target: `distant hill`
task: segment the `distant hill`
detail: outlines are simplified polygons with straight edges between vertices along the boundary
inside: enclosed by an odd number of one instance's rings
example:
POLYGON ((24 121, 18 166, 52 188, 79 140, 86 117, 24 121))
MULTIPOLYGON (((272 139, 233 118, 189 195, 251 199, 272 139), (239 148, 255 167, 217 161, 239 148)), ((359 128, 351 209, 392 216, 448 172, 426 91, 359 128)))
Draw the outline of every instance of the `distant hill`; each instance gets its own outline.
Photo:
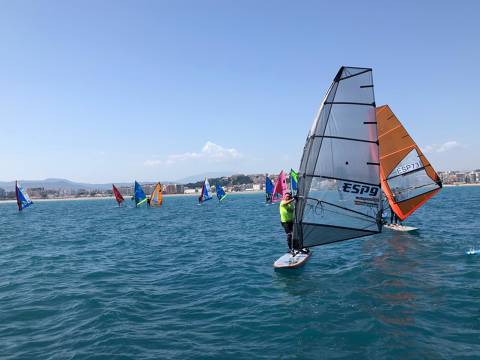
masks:
MULTIPOLYGON (((111 189, 112 183, 103 184, 99 184, 79 183, 64 179, 60 179, 50 178, 51 179, 37 180, 19 180, 22 187, 27 188, 38 188, 42 187, 46 190, 58 190, 56 189, 75 190, 83 189, 90 190, 106 190, 111 189)), ((14 191, 15 187, 15 181, 5 182, 0 181, 0 187, 7 191, 14 191)), ((129 183, 118 183, 117 185, 121 186, 126 185, 132 185, 129 183)))
POLYGON ((195 182, 203 181, 204 177, 211 178, 218 178, 226 176, 230 176, 236 172, 230 171, 224 171, 222 172, 207 172, 187 177, 173 181, 173 183, 182 184, 197 183, 195 182))
MULTIPOLYGON (((95 184, 75 182, 66 179, 52 178, 41 180, 18 180, 23 188, 43 188, 46 190, 57 190, 61 189, 70 190, 78 190, 82 189, 89 190, 107 190, 111 189, 112 183, 95 184)), ((211 178, 217 178, 230 175, 234 172, 209 172, 207 173, 200 174, 173 181, 161 181, 162 184, 184 184, 196 182, 202 180, 206 177, 211 178)), ((15 181, 0 181, 0 187, 7 191, 15 191, 15 181)), ((133 186, 133 181, 128 183, 115 183, 116 186, 133 186)), ((140 181, 140 183, 155 183, 153 182, 148 182, 140 181)))

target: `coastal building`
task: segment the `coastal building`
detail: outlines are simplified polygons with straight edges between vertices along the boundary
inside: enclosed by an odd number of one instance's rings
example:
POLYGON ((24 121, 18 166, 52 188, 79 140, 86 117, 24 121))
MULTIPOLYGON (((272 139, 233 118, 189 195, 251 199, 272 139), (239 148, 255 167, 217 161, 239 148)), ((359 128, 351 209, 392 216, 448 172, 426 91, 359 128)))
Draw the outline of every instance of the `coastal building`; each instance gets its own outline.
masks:
POLYGON ((462 172, 459 172, 455 174, 455 182, 463 183, 466 182, 466 174, 462 172))
POLYGON ((6 196, 6 191, 2 188, 0 188, 0 199, 4 199, 6 196))
POLYGON ((46 197, 47 193, 43 187, 36 187, 34 188, 27 188, 26 190, 27 192, 31 198, 41 198, 46 197))
POLYGON ((15 199, 16 197, 16 192, 14 191, 7 191, 5 195, 5 198, 8 199, 15 199))
POLYGON ((134 189, 133 186, 121 186, 117 187, 120 192, 123 196, 132 196, 133 194, 134 189))
POLYGON ((165 193, 168 194, 175 194, 177 191, 176 185, 174 184, 169 184, 165 186, 165 193))

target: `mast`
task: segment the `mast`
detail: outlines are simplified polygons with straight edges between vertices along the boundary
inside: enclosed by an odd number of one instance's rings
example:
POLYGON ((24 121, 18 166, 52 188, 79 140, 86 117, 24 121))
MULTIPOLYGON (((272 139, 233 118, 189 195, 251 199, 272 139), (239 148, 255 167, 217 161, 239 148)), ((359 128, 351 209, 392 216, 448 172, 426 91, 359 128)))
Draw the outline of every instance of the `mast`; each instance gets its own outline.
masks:
POLYGON ((326 94, 306 140, 298 175, 298 199, 295 209, 294 235, 302 247, 311 247, 371 235, 381 231, 381 198, 379 168, 379 155, 372 73, 372 68, 341 67, 326 94))

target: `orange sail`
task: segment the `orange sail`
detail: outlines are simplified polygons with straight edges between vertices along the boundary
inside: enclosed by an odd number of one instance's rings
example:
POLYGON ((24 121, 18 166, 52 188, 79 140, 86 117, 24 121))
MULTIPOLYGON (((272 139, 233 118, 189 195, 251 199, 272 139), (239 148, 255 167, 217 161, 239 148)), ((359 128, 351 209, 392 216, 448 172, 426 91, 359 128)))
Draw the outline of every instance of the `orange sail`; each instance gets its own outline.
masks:
POLYGON ((380 169, 381 185, 391 208, 400 219, 404 220, 440 190, 442 186, 441 180, 418 146, 413 140, 387 104, 376 108, 380 161, 380 169))
POLYGON ((155 187, 151 195, 150 200, 150 206, 161 206, 163 201, 162 191, 160 182, 158 182, 155 187))

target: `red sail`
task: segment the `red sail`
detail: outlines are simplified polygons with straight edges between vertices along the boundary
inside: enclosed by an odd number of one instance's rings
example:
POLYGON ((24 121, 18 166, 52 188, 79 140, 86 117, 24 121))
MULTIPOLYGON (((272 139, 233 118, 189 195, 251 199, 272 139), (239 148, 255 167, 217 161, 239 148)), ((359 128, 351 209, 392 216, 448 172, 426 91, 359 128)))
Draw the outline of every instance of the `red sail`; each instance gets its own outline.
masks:
POLYGON ((117 188, 112 183, 113 191, 113 192, 115 196, 117 202, 120 207, 121 204, 124 200, 123 196, 121 194, 117 188))

